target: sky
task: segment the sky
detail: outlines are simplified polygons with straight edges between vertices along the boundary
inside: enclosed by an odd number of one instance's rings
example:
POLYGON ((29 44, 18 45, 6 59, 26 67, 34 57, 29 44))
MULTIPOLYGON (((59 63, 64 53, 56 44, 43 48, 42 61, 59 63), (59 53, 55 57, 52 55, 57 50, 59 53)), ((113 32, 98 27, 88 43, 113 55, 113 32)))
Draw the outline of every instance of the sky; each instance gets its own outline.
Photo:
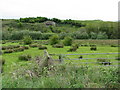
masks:
POLYGON ((118 19, 118 4, 119 0, 0 0, 0 19, 17 19, 27 17, 35 17, 39 16, 51 18, 67 19, 80 20, 97 20, 112 21, 117 21, 118 19))

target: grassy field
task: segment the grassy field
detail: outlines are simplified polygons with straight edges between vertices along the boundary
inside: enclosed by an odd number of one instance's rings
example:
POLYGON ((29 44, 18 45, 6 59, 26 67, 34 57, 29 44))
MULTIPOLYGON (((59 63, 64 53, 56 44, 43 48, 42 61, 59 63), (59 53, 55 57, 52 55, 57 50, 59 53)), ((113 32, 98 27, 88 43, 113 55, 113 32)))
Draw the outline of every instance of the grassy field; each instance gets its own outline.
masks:
MULTIPOLYGON (((36 56, 43 56, 44 54, 44 50, 40 50, 37 48, 29 48, 29 49, 22 52, 15 52, 8 54, 3 54, 2 57, 3 58, 5 59, 4 71, 3 76, 3 87, 20 88, 20 87, 27 88, 46 88, 44 87, 53 88, 58 87, 58 88, 62 87, 75 88, 73 87, 80 88, 78 87, 83 88, 89 87, 98 88, 100 87, 103 88, 107 87, 104 85, 108 85, 108 87, 114 87, 112 88, 119 86, 119 83, 117 83, 117 74, 113 75, 110 73, 117 72, 117 67, 111 66, 107 67, 107 66, 102 68, 102 69, 93 67, 91 66, 96 66, 100 65, 96 63, 84 64, 80 63, 83 62, 96 62, 96 59, 84 60, 68 60, 71 59, 76 59, 81 55, 78 55, 64 56, 64 63, 67 63, 72 62, 76 65, 70 64, 68 66, 74 65, 73 66, 73 67, 67 68, 63 65, 62 67, 66 68, 66 72, 68 73, 64 74, 64 70, 55 72, 54 73, 52 77, 47 77, 44 75, 43 75, 38 79, 39 78, 34 78, 26 81, 25 77, 18 78, 17 80, 13 79, 15 80, 10 79, 9 75, 17 69, 15 68, 21 68, 28 65, 28 63, 31 63, 31 61, 22 61, 18 59, 19 56, 23 54, 30 54, 32 57, 33 58, 36 56), (88 66, 86 65, 90 65, 89 69, 86 67, 85 68, 79 67, 78 68, 74 67, 74 66, 88 66), (78 73, 74 73, 76 69, 77 71, 78 69, 78 73), (55 78, 54 79, 54 74, 57 77, 55 78), (109 80, 112 79, 112 82, 109 80), (110 84, 105 84, 105 83, 109 83, 110 84), (94 73, 94 70, 95 71, 97 72, 94 73), (102 81, 99 80, 101 79, 102 81), (59 76, 58 74, 59 72, 59 76), (23 83, 24 81, 24 85, 23 83), (93 68, 93 71, 92 70, 93 68), (66 77, 67 76, 69 77, 66 77), (66 81, 63 81, 64 80, 66 81)), ((47 50, 49 54, 73 54, 92 53, 118 53, 118 47, 111 47, 110 44, 102 45, 101 46, 98 42, 97 45, 97 51, 91 51, 89 46, 82 46, 75 52, 67 52, 68 49, 69 51, 70 46, 66 46, 63 48, 54 48, 50 45, 45 45, 43 46, 47 46, 48 49, 47 50)), ((114 58, 118 56, 117 54, 109 55, 83 55, 83 58, 114 58)), ((13 43, 9 42, 7 43, 2 45, 2 46, 15 45, 19 45, 19 43, 13 43)), ((52 56, 53 59, 58 59, 58 56, 52 56)), ((111 62, 115 62, 118 60, 112 59, 110 59, 111 62)), ((110 65, 118 65, 118 63, 113 63, 110 65)), ((88 42, 84 42, 81 44, 85 44, 88 42)), ((106 42, 107 41, 101 41, 103 42, 107 43, 106 42)), ((107 42, 108 43, 110 43, 111 42, 107 42)), ((89 41, 88 43, 90 43, 89 41)))

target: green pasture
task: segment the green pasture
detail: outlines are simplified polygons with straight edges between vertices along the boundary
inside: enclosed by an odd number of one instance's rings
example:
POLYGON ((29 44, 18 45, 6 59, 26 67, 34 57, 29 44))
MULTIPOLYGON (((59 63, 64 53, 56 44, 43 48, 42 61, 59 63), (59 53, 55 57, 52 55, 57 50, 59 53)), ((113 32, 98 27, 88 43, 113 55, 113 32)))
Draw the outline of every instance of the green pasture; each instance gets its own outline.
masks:
MULTIPOLYGON (((80 48, 76 51, 74 52, 70 52, 66 51, 69 50, 70 46, 64 46, 64 48, 54 48, 50 45, 44 45, 47 46, 48 49, 47 50, 49 54, 63 54, 63 55, 64 57, 64 63, 73 63, 79 66, 80 65, 92 65, 90 66, 99 65, 95 63, 93 63, 85 64, 80 62, 96 62, 96 59, 84 60, 68 60, 71 59, 78 59, 79 56, 82 56, 80 55, 64 55, 65 54, 76 54, 91 53, 117 53, 118 51, 118 47, 113 47, 106 45, 101 46, 97 46, 97 51, 91 51, 89 46, 85 47, 85 46, 78 47, 80 48)), ((4 67, 4 72, 12 72, 10 71, 14 70, 14 65, 18 65, 17 64, 21 65, 25 65, 29 62, 31 61, 21 61, 17 58, 21 55, 24 54, 30 54, 32 57, 33 58, 36 56, 43 56, 44 52, 44 50, 40 50, 37 48, 29 48, 29 49, 22 52, 15 52, 8 54, 3 54, 2 57, 3 58, 6 60, 4 67)), ((112 54, 108 55, 104 54, 106 55, 83 55, 82 54, 83 58, 114 58, 118 56, 117 54, 112 54)), ((7 42, 9 43, 3 44, 3 46, 14 45, 19 45, 19 43, 13 43, 7 42)), ((53 59, 58 59, 58 56, 52 56, 53 59)), ((112 59, 109 60, 112 62, 116 61, 115 62, 118 60, 112 59)), ((117 65, 117 63, 112 63, 112 65, 117 65)))

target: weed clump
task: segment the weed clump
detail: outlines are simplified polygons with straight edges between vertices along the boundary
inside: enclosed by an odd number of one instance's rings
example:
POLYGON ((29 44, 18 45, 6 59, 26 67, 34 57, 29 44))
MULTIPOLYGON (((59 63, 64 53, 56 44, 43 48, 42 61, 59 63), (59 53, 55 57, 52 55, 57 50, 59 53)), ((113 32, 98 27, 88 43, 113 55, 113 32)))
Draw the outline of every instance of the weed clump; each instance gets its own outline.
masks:
POLYGON ((43 50, 48 48, 45 46, 41 46, 41 45, 37 48, 40 50, 43 50))
POLYGON ((11 53, 15 51, 11 49, 10 49, 6 50, 5 49, 4 53, 11 53))
POLYGON ((56 44, 51 47, 58 48, 63 48, 65 46, 61 44, 56 44))
POLYGON ((97 63, 105 65, 111 65, 111 64, 110 60, 101 58, 99 58, 98 60, 97 58, 97 63))
POLYGON ((77 44, 76 44, 72 45, 72 46, 68 51, 68 52, 72 52, 77 50, 79 47, 79 45, 77 44))
POLYGON ((33 48, 36 47, 38 47, 38 44, 30 44, 29 46, 33 48))
POLYGON ((119 60, 120 60, 120 56, 118 56, 114 59, 119 60))
POLYGON ((19 56, 19 60, 21 60, 28 61, 32 59, 32 56, 28 54, 26 55, 21 55, 19 56))
POLYGON ((97 49, 96 45, 91 45, 90 48, 90 50, 92 50, 96 51, 97 49))

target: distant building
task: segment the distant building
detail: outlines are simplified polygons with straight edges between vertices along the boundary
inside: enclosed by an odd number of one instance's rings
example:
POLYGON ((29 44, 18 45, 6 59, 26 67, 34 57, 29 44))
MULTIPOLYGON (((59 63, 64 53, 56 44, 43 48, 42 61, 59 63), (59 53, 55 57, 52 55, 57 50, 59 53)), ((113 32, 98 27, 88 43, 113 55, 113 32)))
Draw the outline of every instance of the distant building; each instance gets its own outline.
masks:
POLYGON ((55 26, 57 24, 55 22, 51 21, 47 21, 43 23, 47 26, 55 26))

